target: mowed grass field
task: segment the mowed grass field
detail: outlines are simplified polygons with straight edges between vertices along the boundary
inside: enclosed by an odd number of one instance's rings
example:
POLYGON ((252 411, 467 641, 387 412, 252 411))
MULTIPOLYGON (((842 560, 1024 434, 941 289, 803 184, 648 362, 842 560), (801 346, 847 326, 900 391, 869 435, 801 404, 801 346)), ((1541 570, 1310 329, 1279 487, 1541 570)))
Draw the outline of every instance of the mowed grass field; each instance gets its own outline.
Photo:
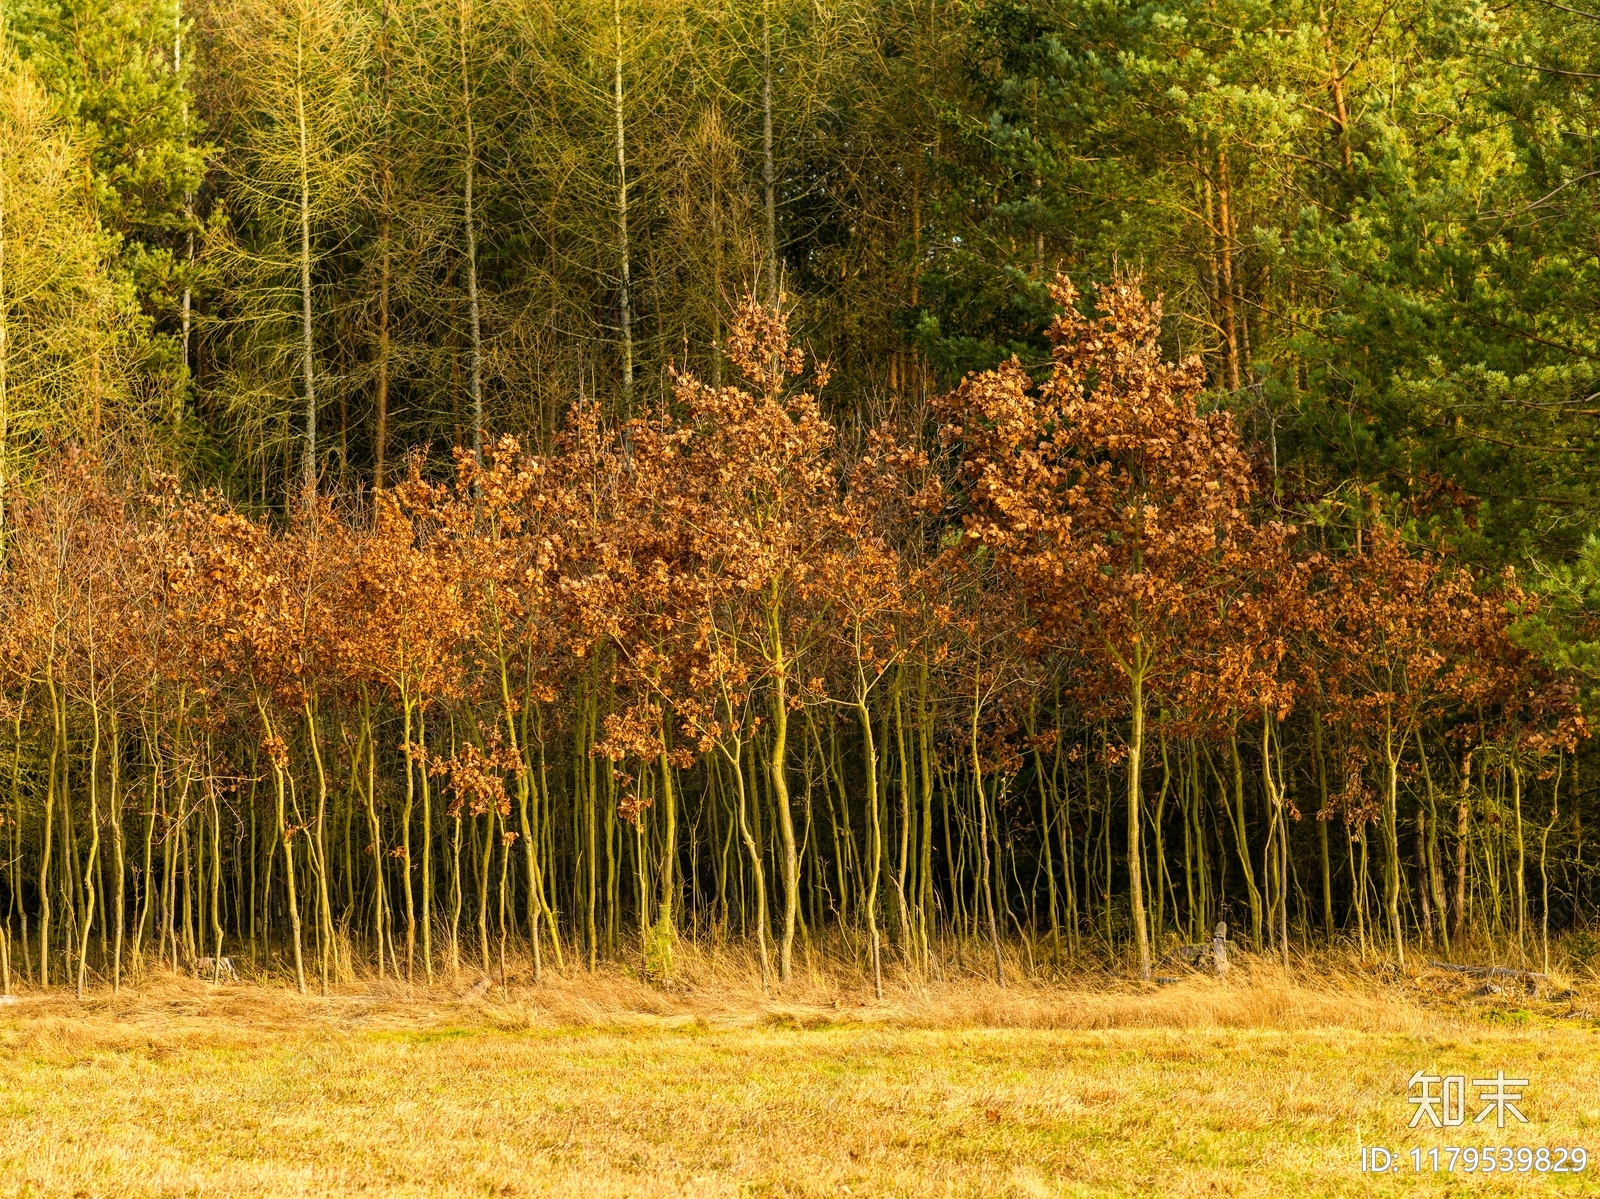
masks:
POLYGON ((1600 1192, 1600 1027, 1583 992, 1558 1002, 1452 994, 1453 979, 1404 977, 1381 983, 1310 969, 1295 977, 1243 972, 1226 984, 1202 977, 1158 989, 1104 980, 1054 987, 960 983, 899 991, 879 1003, 813 980, 784 1001, 764 998, 756 987, 652 989, 618 973, 471 993, 370 984, 303 999, 276 986, 220 986, 167 977, 115 998, 25 994, 0 1009, 0 1194, 82 1196, 1140 1195, 1573 1194, 1600 1192), (1409 1132, 1406 1081, 1416 1071, 1528 1077, 1524 1125, 1409 1132), (1591 1162, 1584 1174, 1413 1175, 1361 1173, 1361 1149, 1445 1145, 1585 1146, 1591 1162))

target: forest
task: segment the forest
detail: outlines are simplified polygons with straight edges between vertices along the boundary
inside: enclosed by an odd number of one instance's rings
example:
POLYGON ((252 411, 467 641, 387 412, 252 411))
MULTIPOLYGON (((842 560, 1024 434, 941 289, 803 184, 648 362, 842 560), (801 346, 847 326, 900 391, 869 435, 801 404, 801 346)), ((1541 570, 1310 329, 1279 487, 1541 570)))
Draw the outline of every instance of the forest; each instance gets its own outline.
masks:
POLYGON ((246 970, 307 992, 363 978, 538 977, 614 964, 664 982, 684 942, 736 951, 774 989, 827 958, 869 979, 1048 976, 1094 968, 1149 979, 1223 922, 1240 950, 1276 962, 1336 949, 1373 963, 1485 957, 1533 969, 1600 956, 1588 816, 1600 814, 1588 717, 1600 663, 1598 118, 1600 14, 1544 0, 1488 8, 1350 0, 611 0, 4 0, 0 36, 0 975, 12 986, 121 989, 155 970, 246 970))

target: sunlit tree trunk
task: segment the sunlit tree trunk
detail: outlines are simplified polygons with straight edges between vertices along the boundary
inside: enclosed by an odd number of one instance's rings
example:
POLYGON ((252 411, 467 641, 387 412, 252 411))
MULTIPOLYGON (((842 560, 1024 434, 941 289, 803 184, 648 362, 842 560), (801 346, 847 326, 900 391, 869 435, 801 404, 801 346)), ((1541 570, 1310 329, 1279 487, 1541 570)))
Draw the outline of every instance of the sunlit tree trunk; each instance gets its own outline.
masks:
POLYGON ((1286 972, 1290 966, 1287 912, 1290 886, 1287 837, 1286 800, 1281 777, 1273 770, 1275 721, 1270 710, 1262 707, 1262 742, 1263 780, 1269 805, 1269 814, 1275 837, 1273 844, 1277 882, 1276 935, 1283 964, 1286 972))
POLYGON ((867 924, 868 944, 876 998, 883 998, 880 937, 877 914, 879 885, 883 855, 883 840, 879 811, 877 755, 870 710, 864 698, 859 698, 856 705, 863 741, 864 766, 863 771, 870 842, 870 857, 863 901, 867 924))
POLYGON ((663 745, 658 764, 661 775, 661 805, 663 824, 660 869, 660 905, 656 925, 663 949, 667 951, 677 936, 677 901, 680 882, 678 875, 678 798, 672 774, 673 769, 665 743, 666 732, 662 728, 663 745))
POLYGON ((978 812, 977 844, 980 873, 977 880, 981 893, 989 940, 993 955, 997 985, 1005 986, 1005 973, 997 918, 993 884, 991 879, 990 836, 987 796, 985 792, 984 773, 979 748, 979 727, 981 712, 981 689, 980 662, 975 660, 974 669, 972 704, 967 732, 973 786, 978 812))
MULTIPOLYGON (((303 948, 301 918, 299 909, 293 845, 293 833, 287 820, 285 767, 275 758, 272 764, 275 792, 275 810, 277 837, 284 853, 286 897, 291 929, 297 987, 301 996, 307 993, 303 948)), ((274 738, 273 726, 262 701, 258 696, 257 705, 267 737, 274 738)))
MULTIPOLYGON (((92 721, 92 736, 89 767, 90 826, 90 843, 86 873, 83 919, 77 956, 76 989, 80 1001, 84 996, 87 972, 87 951, 96 910, 96 890, 91 881, 99 861, 100 835, 99 806, 99 779, 101 728, 99 704, 91 701, 92 721)), ((94 668, 91 652, 90 669, 94 668)))
POLYGON ((1144 749, 1145 701, 1144 696, 1145 652, 1141 643, 1135 646, 1129 662, 1129 690, 1132 722, 1128 753, 1127 836, 1127 857, 1131 911, 1138 953, 1140 977, 1147 980, 1151 977, 1151 957, 1147 919, 1144 900, 1143 867, 1140 839, 1142 822, 1142 757, 1144 749))
POLYGON ((126 918, 125 880, 126 870, 123 822, 122 767, 122 745, 120 725, 117 711, 113 708, 110 715, 111 731, 110 783, 111 787, 111 825, 115 871, 114 885, 115 903, 115 935, 113 957, 111 965, 113 993, 120 993, 126 918))
POLYGON ((932 802, 934 789, 933 780, 932 717, 928 707, 928 668, 925 656, 919 663, 917 709, 917 737, 921 807, 920 831, 921 835, 917 916, 924 968, 932 964, 930 933, 932 925, 931 913, 935 902, 932 864, 933 836, 932 802))
POLYGON ((770 752, 769 773, 781 842, 781 880, 783 888, 783 924, 779 956, 779 977, 782 982, 789 982, 799 898, 799 868, 787 773, 788 720, 789 692, 780 608, 774 595, 770 600, 768 615, 768 635, 773 657, 773 686, 771 708, 773 735, 770 752))
POLYGON ((305 410, 302 485, 307 502, 315 494, 318 474, 317 445, 317 412, 312 309, 312 288, 310 170, 305 89, 305 50, 303 29, 296 28, 296 74, 294 87, 298 137, 299 209, 300 245, 299 262, 302 327, 302 370, 305 410))
POLYGON ((1398 736, 1393 726, 1392 714, 1386 711, 1384 731, 1385 774, 1383 800, 1383 830, 1385 850, 1384 877, 1384 900, 1389 932, 1397 962, 1403 969, 1405 962, 1404 939, 1399 907, 1401 872, 1398 836, 1398 776, 1399 758, 1404 739, 1398 736))
POLYGON ((1509 758, 1509 769, 1512 785, 1512 790, 1515 850, 1514 892, 1516 905, 1516 925, 1519 959, 1526 964, 1526 932, 1527 910, 1526 883, 1526 848, 1522 810, 1522 773, 1514 749, 1509 758))
POLYGON ((768 931, 768 915, 766 895, 766 879, 761 848, 751 828, 749 817, 750 799, 744 776, 742 760, 743 741, 734 737, 731 751, 725 744, 721 748, 728 763, 736 787, 738 828, 747 853, 753 877, 753 890, 755 902, 757 944, 764 986, 769 981, 771 973, 768 931))
POLYGON ((1453 944, 1460 946, 1463 942, 1466 929, 1467 846, 1469 826, 1469 798, 1471 782, 1471 762, 1474 750, 1469 749, 1464 757, 1460 774, 1460 790, 1455 812, 1456 818, 1450 922, 1450 933, 1453 944))
POLYGON ((1311 716, 1313 740, 1312 748, 1320 803, 1317 820, 1320 862, 1324 935, 1331 940, 1334 930, 1333 904, 1328 833, 1330 813, 1321 710, 1314 709, 1311 716))
POLYGON ((1239 751, 1237 733, 1230 732, 1230 750, 1233 780, 1233 793, 1231 807, 1225 801, 1235 838, 1237 854, 1245 881, 1251 917, 1252 942, 1257 949, 1261 948, 1264 928, 1262 896, 1257 884, 1253 863, 1250 858, 1246 818, 1244 770, 1239 751))
POLYGON ((59 690, 53 675, 47 674, 47 686, 51 702, 52 736, 47 768, 47 783, 40 854, 39 879, 40 910, 39 933, 41 986, 49 987, 50 934, 52 917, 51 874, 53 842, 52 827, 57 798, 58 756, 66 752, 64 718, 59 690))
POLYGON ((910 803, 909 765, 903 719, 901 687, 902 671, 897 667, 891 701, 894 719, 899 780, 896 859, 891 870, 891 880, 895 890, 902 953, 909 968, 914 968, 917 954, 916 943, 907 902, 907 877, 912 818, 910 803))
MULTIPOLYGON (((413 979, 417 934, 417 926, 412 869, 411 825, 415 795, 415 773, 410 755, 413 724, 417 716, 416 706, 409 695, 402 695, 403 734, 406 753, 406 785, 401 817, 401 860, 404 866, 403 888, 405 901, 407 958, 406 975, 408 983, 413 979)), ((425 963, 425 969, 431 983, 431 963, 425 963)))
POLYGON ((337 944, 335 938, 326 848, 325 823, 328 787, 319 734, 320 724, 315 706, 308 700, 304 706, 308 742, 311 750, 317 785, 316 804, 312 820, 311 837, 308 841, 308 860, 312 870, 317 890, 318 940, 320 948, 319 963, 322 991, 326 995, 331 973, 336 973, 337 944))

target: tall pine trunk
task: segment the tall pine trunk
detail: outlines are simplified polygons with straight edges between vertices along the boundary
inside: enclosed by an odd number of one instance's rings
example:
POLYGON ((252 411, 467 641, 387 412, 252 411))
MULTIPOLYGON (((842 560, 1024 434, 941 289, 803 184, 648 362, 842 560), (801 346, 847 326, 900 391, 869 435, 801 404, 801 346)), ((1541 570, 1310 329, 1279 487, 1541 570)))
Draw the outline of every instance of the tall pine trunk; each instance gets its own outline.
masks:
POLYGON ((374 487, 381 491, 386 485, 391 351, 390 316, 392 214, 391 209, 392 175, 391 114, 391 71, 389 29, 390 12, 388 0, 384 0, 380 16, 380 34, 382 130, 377 143, 382 159, 380 171, 378 334, 374 396, 374 487))
POLYGON ((614 22, 615 44, 613 95, 616 158, 618 170, 618 186, 616 207, 619 267, 620 273, 619 320, 623 359, 622 368, 622 389, 625 409, 631 411, 633 388, 633 346, 631 300, 631 271, 628 222, 628 187, 626 161, 622 43, 622 24, 619 0, 614 0, 614 22))
POLYGON ((473 458, 480 467, 483 462, 483 410, 482 387, 483 349, 482 344, 477 253, 477 236, 474 203, 475 165, 476 150, 469 73, 468 50, 472 12, 471 0, 461 0, 459 27, 459 56, 465 142, 463 164, 464 229, 466 245, 470 349, 469 374, 469 393, 471 404, 473 458))

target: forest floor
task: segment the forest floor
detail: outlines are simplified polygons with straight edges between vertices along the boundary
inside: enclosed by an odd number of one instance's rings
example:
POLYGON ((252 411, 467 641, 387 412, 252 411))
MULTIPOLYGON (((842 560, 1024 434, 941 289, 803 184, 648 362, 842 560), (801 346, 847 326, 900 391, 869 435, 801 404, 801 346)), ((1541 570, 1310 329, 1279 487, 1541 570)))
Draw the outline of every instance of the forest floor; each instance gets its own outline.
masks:
POLYGON ((812 976, 772 1001, 749 979, 652 987, 622 972, 553 976, 537 986, 426 988, 368 981, 305 998, 274 984, 214 985, 167 976, 117 995, 24 992, 0 1005, 0 1194, 81 1196, 534 1195, 1260 1195, 1593 1193, 1600 1170, 1600 986, 1581 986, 1558 1000, 1474 993, 1471 981, 1439 972, 1343 971, 1311 963, 1286 976, 1264 966, 1152 988, 1092 974, 1054 985, 965 981, 891 989, 884 999, 812 976), (1524 1124, 1487 1122, 1456 1129, 1408 1131, 1407 1081, 1417 1072, 1525 1078, 1524 1124), (1585 1147, 1585 1173, 1442 1174, 1413 1173, 1409 1149, 1448 1146, 1585 1147), (1362 1173, 1362 1149, 1378 1145, 1393 1151, 1401 1172, 1362 1173))

